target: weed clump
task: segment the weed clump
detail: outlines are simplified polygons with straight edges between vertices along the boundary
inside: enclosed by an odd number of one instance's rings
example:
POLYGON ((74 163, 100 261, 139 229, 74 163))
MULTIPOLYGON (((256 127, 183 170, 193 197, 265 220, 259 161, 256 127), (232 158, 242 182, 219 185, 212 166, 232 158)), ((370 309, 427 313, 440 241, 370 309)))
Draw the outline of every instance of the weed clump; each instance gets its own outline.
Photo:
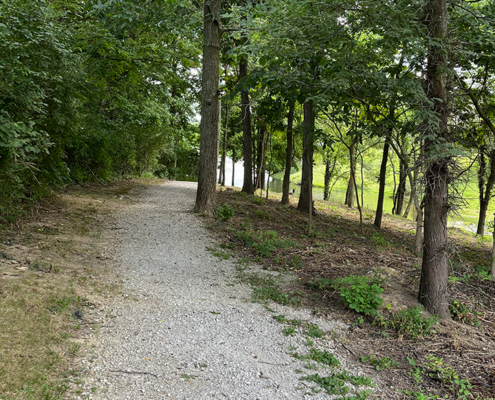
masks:
POLYGON ((438 316, 430 316, 425 318, 423 315, 423 306, 418 306, 408 309, 400 310, 393 314, 391 318, 388 322, 389 325, 400 334, 414 338, 431 335, 434 327, 438 320, 438 316))
POLYGON ((233 208, 228 204, 223 204, 225 205, 219 205, 216 209, 216 215, 218 219, 225 221, 227 221, 234 216, 235 213, 233 208))
POLYGON ((330 288, 336 290, 340 290, 340 295, 345 305, 359 313, 370 315, 375 315, 379 306, 383 305, 383 300, 380 296, 384 289, 379 285, 383 282, 376 277, 360 276, 351 275, 347 277, 334 280, 330 280, 323 278, 319 278, 312 281, 309 286, 318 290, 324 290, 330 288))

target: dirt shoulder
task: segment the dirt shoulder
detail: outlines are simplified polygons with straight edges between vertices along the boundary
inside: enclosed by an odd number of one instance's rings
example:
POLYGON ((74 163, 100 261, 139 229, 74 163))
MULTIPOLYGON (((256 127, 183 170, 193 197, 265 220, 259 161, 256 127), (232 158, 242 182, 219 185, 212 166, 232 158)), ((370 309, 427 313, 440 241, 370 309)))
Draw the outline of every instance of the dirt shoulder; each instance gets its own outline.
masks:
POLYGON ((79 387, 85 356, 91 352, 90 338, 100 327, 86 317, 101 307, 105 300, 120 292, 120 282, 111 275, 113 249, 116 243, 114 227, 114 215, 131 202, 148 183, 130 180, 102 186, 73 187, 59 194, 54 195, 33 207, 26 216, 13 225, 0 227, 0 399, 58 399, 81 395, 79 387))

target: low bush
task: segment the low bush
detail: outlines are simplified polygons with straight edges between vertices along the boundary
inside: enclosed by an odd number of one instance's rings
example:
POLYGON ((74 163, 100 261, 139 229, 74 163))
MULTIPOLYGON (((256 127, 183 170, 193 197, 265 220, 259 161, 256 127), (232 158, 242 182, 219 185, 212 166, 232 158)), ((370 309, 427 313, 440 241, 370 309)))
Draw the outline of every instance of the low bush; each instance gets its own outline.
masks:
POLYGON ((216 215, 218 219, 225 221, 227 221, 234 216, 235 213, 233 208, 229 205, 227 204, 223 204, 225 205, 221 205, 217 206, 216 211, 216 215))
POLYGON ((408 309, 400 310, 394 314, 388 322, 388 325, 394 329, 400 334, 414 338, 431 335, 433 331, 433 328, 436 324, 438 320, 438 316, 430 316, 425 318, 423 315, 423 307, 420 306, 408 309))

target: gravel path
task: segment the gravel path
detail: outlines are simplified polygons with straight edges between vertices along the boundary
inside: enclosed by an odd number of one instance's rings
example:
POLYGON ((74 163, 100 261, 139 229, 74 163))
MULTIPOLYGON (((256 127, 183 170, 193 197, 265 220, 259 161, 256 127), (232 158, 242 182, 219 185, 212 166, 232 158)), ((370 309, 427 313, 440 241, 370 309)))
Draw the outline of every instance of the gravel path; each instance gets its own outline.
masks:
MULTIPOLYGON (((221 260, 206 249, 214 244, 198 217, 190 213, 194 203, 196 184, 181 182, 168 182, 162 185, 149 187, 141 197, 120 216, 119 221, 121 244, 116 252, 120 266, 116 273, 124 282, 126 294, 115 301, 107 312, 116 318, 108 319, 100 333, 97 357, 89 367, 91 375, 86 387, 98 387, 97 394, 87 393, 85 398, 100 399, 236 399, 325 399, 334 398, 324 392, 315 394, 310 388, 313 384, 301 381, 301 371, 307 375, 316 373, 303 368, 308 362, 295 359, 288 352, 308 353, 307 338, 300 333, 287 337, 282 334, 283 325, 275 321, 264 306, 250 301, 252 289, 239 281, 234 260, 221 260)), ((290 318, 298 318, 316 323, 329 334, 325 339, 315 339, 315 346, 333 351, 345 367, 345 351, 334 339, 347 328, 344 324, 315 319, 308 311, 270 304, 276 312, 290 318)), ((322 375, 329 375, 329 369, 321 370, 322 375)))

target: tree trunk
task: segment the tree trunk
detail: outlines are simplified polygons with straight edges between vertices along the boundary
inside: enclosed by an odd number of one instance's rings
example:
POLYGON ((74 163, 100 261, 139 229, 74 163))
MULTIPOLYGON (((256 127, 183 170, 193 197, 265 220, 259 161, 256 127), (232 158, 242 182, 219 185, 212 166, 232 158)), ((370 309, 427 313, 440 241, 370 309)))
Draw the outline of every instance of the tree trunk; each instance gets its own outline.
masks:
POLYGON ((400 159, 399 178, 399 184, 397 190, 396 196, 394 200, 394 215, 401 215, 402 213, 405 195, 407 174, 406 173, 406 167, 402 159, 400 159))
POLYGON ((390 144, 388 140, 386 140, 383 149, 382 160, 380 169, 379 182, 379 189, 377 207, 375 217, 374 225, 381 229, 382 218, 383 216, 383 208, 385 192, 386 176, 387 163, 388 159, 390 144))
POLYGON ((227 104, 226 102, 225 109, 225 127, 223 132, 222 147, 221 176, 222 178, 220 182, 221 186, 225 186, 226 174, 226 164, 227 142, 227 133, 228 127, 229 109, 227 104))
POLYGON ((265 163, 266 143, 267 129, 267 124, 264 122, 261 131, 261 135, 259 139, 258 146, 258 171, 256 184, 256 188, 264 189, 264 183, 265 167, 264 169, 265 163))
MULTIPOLYGON (((492 281, 495 281, 495 221, 494 221, 494 225, 493 238, 494 236, 492 251, 492 256, 491 263, 490 274, 492 278, 492 281)), ((495 219, 495 213, 494 215, 494 219, 495 219)))
POLYGON ((204 9, 203 67, 202 72, 202 91, 200 137, 200 150, 199 167, 198 186, 194 211, 199 212, 213 213, 215 204, 216 180, 216 174, 218 162, 219 113, 219 71, 221 28, 220 16, 221 12, 221 0, 210 0, 205 2, 204 9))
POLYGON ((355 143, 352 143, 349 148, 350 164, 350 175, 346 195, 345 205, 352 209, 354 203, 355 187, 355 170, 356 166, 355 153, 355 143))
MULTIPOLYGON (((243 124, 243 147, 244 169, 244 178, 242 192, 250 194, 254 194, 252 155, 252 144, 251 121, 249 94, 247 90, 243 89, 241 92, 241 117, 243 124)), ((248 63, 247 56, 244 55, 241 59, 239 69, 240 67, 239 78, 240 80, 247 76, 248 68, 248 63)), ((242 43, 246 43, 248 38, 244 37, 243 36, 242 43)))
POLYGON ((287 123, 287 140, 286 155, 284 176, 283 180, 282 197, 281 204, 288 205, 289 203, 290 177, 292 165, 293 141, 293 126, 295 107, 295 102, 293 102, 289 105, 289 109, 287 123))
POLYGON ((235 162, 236 164, 235 142, 232 151, 232 187, 236 186, 235 185, 235 162))
POLYGON ((427 61, 426 93, 433 105, 433 111, 438 116, 438 121, 428 121, 425 144, 425 153, 428 164, 425 171, 424 220, 424 239, 421 277, 418 298, 430 314, 436 314, 442 319, 450 319, 448 288, 447 220, 448 202, 449 167, 450 157, 437 154, 437 139, 446 140, 449 144, 448 123, 447 68, 447 60, 445 48, 448 31, 448 20, 447 0, 426 0, 426 8, 425 21, 428 31, 430 40, 427 61))
POLYGON ((312 210, 312 176, 314 144, 314 133, 315 117, 312 102, 306 102, 303 107, 304 116, 303 139, 303 154, 302 173, 300 195, 297 209, 302 212, 309 214, 312 210))
POLYGON ((480 195, 480 213, 477 230, 477 235, 483 235, 485 226, 486 216, 487 210, 490 202, 491 196, 492 191, 495 183, 495 148, 491 150, 489 158, 490 158, 490 174, 486 183, 484 190, 484 196, 482 199, 480 195))
POLYGON ((417 184, 418 186, 417 177, 417 171, 415 168, 414 173, 414 178, 412 178, 412 175, 408 172, 409 181, 411 188, 410 196, 408 204, 402 216, 402 217, 407 219, 410 213, 411 208, 414 203, 414 198, 417 197, 417 184))
POLYGON ((333 173, 335 169, 337 158, 337 156, 335 156, 332 163, 330 161, 330 157, 328 153, 327 156, 325 167, 324 186, 324 201, 328 201, 330 197, 330 184, 333 173))

